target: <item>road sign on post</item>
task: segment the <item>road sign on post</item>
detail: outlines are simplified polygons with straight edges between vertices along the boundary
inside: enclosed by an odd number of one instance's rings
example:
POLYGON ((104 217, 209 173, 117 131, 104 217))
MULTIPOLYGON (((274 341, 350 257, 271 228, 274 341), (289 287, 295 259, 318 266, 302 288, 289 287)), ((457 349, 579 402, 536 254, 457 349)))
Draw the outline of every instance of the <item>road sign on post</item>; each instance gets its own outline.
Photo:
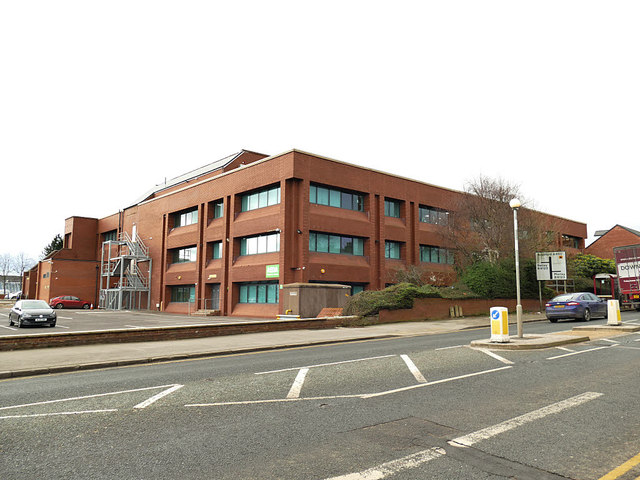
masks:
POLYGON ((566 260, 566 256, 565 252, 536 252, 536 264, 537 280, 541 281, 550 280, 567 280, 566 260))

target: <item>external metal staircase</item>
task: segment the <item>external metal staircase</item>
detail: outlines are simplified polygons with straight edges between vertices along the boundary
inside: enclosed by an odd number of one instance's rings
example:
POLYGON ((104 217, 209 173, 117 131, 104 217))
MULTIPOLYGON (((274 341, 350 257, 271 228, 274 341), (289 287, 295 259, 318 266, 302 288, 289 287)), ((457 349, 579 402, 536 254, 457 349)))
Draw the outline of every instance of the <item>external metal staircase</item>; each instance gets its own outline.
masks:
POLYGON ((152 260, 149 256, 149 250, 136 233, 133 238, 126 232, 121 232, 116 240, 109 240, 102 243, 99 308, 117 310, 150 308, 150 288, 152 267, 152 260))

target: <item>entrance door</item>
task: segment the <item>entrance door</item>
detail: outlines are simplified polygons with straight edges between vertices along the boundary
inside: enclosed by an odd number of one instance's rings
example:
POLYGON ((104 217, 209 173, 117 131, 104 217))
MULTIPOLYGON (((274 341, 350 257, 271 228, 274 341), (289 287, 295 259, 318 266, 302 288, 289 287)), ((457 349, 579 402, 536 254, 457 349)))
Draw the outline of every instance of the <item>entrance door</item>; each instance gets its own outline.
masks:
POLYGON ((212 284, 212 288, 211 307, 212 310, 219 310, 220 308, 220 284, 212 284))

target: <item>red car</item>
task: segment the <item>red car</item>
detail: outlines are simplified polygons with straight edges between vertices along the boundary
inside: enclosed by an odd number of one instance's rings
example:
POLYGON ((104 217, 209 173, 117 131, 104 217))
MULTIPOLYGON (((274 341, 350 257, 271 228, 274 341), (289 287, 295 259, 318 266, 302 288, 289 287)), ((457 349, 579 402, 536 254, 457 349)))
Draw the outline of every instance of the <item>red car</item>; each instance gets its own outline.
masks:
POLYGON ((64 308, 78 308, 89 309, 92 303, 81 300, 77 297, 73 296, 58 296, 58 297, 51 298, 49 304, 51 308, 61 309, 64 308))

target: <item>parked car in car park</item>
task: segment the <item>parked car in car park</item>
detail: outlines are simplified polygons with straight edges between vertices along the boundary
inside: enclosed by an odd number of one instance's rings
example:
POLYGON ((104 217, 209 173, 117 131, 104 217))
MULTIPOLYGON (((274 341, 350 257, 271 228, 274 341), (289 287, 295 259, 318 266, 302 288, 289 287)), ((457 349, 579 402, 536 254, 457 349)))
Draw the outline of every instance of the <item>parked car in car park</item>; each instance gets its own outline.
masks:
POLYGON ((49 305, 53 308, 59 309, 64 308, 77 308, 90 309, 91 303, 80 299, 74 296, 59 296, 51 299, 50 298, 49 305))
POLYGON ((12 326, 16 323, 19 328, 27 325, 47 325, 51 327, 55 327, 57 319, 55 311, 43 300, 18 300, 9 312, 9 325, 12 326))
POLYGON ((21 298, 22 294, 22 292, 20 291, 16 291, 18 292, 15 292, 8 294, 6 298, 11 299, 19 300, 21 298))
POLYGON ((578 292, 558 295, 548 302, 545 306, 545 311, 547 319, 554 323, 561 319, 581 319, 588 322, 591 318, 598 317, 607 318, 608 312, 608 307, 607 302, 594 294, 589 292, 578 292))

